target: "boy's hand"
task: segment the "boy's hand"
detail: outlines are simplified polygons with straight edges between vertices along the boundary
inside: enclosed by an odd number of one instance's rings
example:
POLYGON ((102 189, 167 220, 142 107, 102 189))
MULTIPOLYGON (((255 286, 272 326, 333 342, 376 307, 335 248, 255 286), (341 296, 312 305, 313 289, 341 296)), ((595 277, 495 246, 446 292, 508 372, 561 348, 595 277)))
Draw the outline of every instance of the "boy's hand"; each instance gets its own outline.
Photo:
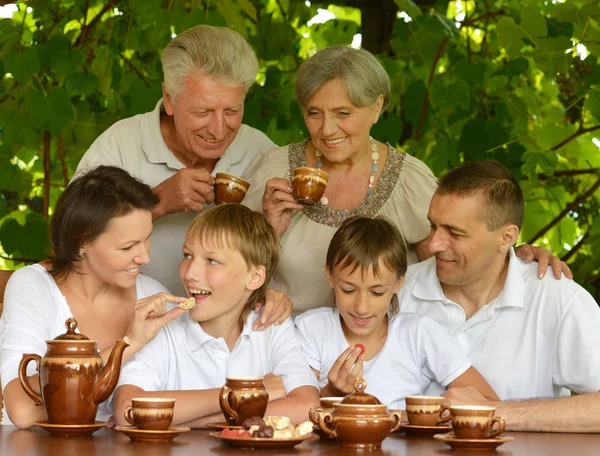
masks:
POLYGON ((279 325, 285 321, 292 313, 293 309, 293 304, 285 294, 277 290, 267 288, 265 295, 265 304, 259 303, 256 305, 254 311, 258 313, 262 310, 262 316, 254 323, 253 328, 254 331, 261 331, 274 324, 279 325))
POLYGON ((338 358, 333 365, 328 375, 329 387, 333 389, 337 396, 342 396, 355 392, 355 383, 356 379, 362 376, 363 372, 364 356, 360 354, 362 349, 353 345, 345 350, 338 358))
POLYGON ((269 396, 269 401, 273 401, 287 397, 287 393, 281 377, 276 375, 272 373, 269 373, 264 376, 263 381, 268 392, 269 396))
POLYGON ((166 312, 166 305, 167 301, 177 303, 185 302, 185 298, 175 296, 165 293, 159 293, 149 297, 137 300, 134 306, 134 314, 133 319, 127 332, 127 336, 130 340, 131 345, 138 349, 142 347, 153 339, 158 333, 160 329, 171 321, 185 313, 186 311, 178 307, 166 312))

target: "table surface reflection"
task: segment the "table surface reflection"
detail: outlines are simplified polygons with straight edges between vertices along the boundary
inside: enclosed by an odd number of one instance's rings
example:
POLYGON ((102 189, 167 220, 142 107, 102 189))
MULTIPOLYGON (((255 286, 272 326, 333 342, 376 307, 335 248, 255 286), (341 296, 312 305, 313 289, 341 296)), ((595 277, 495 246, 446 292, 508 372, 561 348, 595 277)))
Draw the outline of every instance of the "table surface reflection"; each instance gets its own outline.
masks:
MULTIPOLYGON (((52 436, 37 427, 30 430, 18 430, 12 426, 0 426, 0 455, 5 456, 53 455, 72 456, 127 455, 162 456, 198 456, 211 453, 218 455, 248 455, 248 450, 231 448, 209 436, 209 430, 193 430, 179 436, 170 444, 131 442, 129 438, 113 430, 103 429, 88 437, 62 437, 52 436)), ((521 433, 506 432, 515 439, 499 447, 496 451, 485 452, 482 454, 512 455, 567 455, 572 456, 600 454, 600 434, 521 433)), ((408 437, 400 433, 396 433, 386 439, 380 451, 369 453, 375 455, 451 455, 455 456, 465 454, 475 455, 483 452, 453 451, 446 445, 431 438, 408 437)), ((345 450, 338 447, 335 441, 322 442, 317 438, 291 449, 285 450, 254 450, 252 454, 291 454, 334 455, 357 454, 354 450, 345 450)))

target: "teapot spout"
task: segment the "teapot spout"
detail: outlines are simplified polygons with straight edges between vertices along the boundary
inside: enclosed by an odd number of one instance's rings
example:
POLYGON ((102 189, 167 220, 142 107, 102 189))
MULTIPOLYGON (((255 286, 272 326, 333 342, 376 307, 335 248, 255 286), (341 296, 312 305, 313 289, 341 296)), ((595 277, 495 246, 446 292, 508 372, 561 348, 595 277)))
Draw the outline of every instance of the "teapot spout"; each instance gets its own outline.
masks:
POLYGON ((112 350, 107 362, 99 374, 96 383, 94 393, 94 403, 99 404, 107 399, 112 393, 116 387, 118 382, 122 361, 123 352, 130 344, 129 340, 126 336, 117 342, 112 350))

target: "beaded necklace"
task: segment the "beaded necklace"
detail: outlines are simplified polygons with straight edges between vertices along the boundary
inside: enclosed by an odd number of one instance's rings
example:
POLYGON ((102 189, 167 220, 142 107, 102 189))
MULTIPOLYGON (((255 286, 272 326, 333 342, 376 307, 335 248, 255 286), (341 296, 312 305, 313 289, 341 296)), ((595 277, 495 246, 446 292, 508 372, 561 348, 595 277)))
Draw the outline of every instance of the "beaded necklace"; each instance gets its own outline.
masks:
MULTIPOLYGON (((370 141, 371 158, 373 162, 371 169, 371 175, 369 179, 369 183, 366 196, 368 197, 371 195, 376 173, 378 172, 378 165, 379 155, 376 143, 372 137, 369 137, 370 141)), ((315 149, 316 165, 316 169, 321 169, 322 165, 322 159, 321 161, 322 153, 319 149, 315 149)))

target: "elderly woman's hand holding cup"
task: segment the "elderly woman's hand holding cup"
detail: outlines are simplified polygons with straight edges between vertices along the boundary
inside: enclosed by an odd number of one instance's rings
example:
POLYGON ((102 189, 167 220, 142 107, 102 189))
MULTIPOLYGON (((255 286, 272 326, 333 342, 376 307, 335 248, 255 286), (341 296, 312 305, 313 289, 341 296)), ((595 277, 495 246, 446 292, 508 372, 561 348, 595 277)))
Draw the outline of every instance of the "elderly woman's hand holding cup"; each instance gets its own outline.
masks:
POLYGON ((278 235, 283 234, 289 225, 294 211, 303 209, 304 205, 297 203, 293 193, 293 185, 291 181, 283 178, 272 178, 267 181, 262 201, 264 214, 274 228, 278 235))

